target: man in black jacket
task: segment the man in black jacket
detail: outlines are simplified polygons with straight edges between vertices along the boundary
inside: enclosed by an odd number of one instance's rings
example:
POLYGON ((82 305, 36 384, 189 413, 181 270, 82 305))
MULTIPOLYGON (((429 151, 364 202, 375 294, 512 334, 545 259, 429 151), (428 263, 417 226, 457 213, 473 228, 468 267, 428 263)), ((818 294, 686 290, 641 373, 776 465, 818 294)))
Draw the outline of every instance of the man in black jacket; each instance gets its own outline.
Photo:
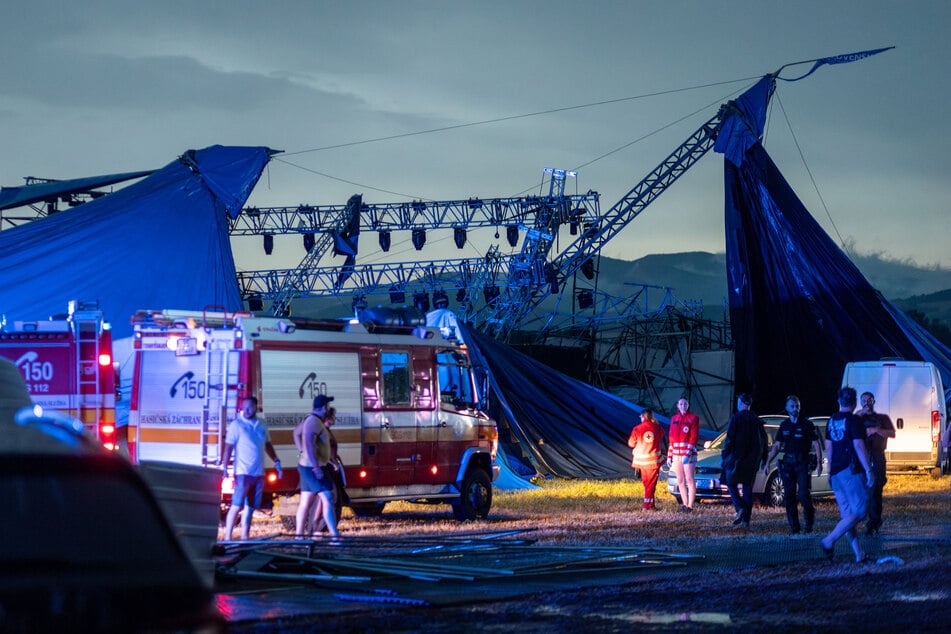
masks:
POLYGON ((730 419, 721 459, 723 471, 733 504, 737 512, 733 521, 734 525, 741 524, 745 529, 749 526, 753 502, 752 490, 757 471, 766 458, 768 439, 762 422, 751 409, 752 399, 751 395, 744 393, 738 396, 737 406, 738 410, 730 419))

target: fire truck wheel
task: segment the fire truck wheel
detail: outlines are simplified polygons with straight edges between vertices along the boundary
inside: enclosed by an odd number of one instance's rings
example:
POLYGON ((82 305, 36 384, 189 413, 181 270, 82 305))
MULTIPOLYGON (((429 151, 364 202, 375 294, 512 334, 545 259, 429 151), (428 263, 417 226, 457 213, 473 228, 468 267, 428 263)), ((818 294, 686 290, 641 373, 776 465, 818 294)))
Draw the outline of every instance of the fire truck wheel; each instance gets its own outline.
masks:
POLYGON ((456 520, 461 521, 480 519, 485 519, 489 512, 492 500, 492 488, 490 476, 482 469, 474 468, 468 471, 464 479, 460 499, 452 503, 453 512, 456 520))
POLYGON ((353 503, 349 506, 355 517, 362 518, 378 518, 382 516, 386 502, 373 502, 371 503, 353 503))

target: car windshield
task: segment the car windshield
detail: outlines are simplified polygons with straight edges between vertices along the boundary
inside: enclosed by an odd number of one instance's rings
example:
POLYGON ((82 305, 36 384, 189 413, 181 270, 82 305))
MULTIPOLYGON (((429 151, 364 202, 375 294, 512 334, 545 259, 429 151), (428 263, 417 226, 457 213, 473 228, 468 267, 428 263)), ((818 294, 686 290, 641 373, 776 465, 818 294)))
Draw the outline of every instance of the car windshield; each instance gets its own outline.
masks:
MULTIPOLYGON (((774 441, 775 435, 781 422, 788 417, 780 415, 766 415, 758 417, 763 421, 770 443, 774 441)), ((726 431, 722 431, 714 440, 704 447, 709 450, 722 451, 726 438, 726 431)), ((813 417, 809 419, 815 424, 818 430, 821 442, 823 440, 826 425, 828 421, 828 417, 813 417)))

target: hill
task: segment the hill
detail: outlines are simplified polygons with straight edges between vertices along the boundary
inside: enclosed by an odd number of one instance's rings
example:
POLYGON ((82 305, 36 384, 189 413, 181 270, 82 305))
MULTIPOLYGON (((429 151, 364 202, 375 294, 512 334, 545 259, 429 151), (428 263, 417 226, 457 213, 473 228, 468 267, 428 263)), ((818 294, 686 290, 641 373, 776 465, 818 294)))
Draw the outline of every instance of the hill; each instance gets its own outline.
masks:
MULTIPOLYGON (((600 291, 619 297, 631 296, 644 286, 648 286, 645 307, 657 307, 666 288, 670 288, 674 297, 683 302, 701 302, 707 319, 723 319, 728 309, 725 253, 683 252, 671 254, 651 254, 632 261, 602 257, 599 264, 598 287, 600 291)), ((853 261, 874 287, 904 311, 917 310, 932 320, 951 324, 951 270, 921 267, 872 255, 855 257, 853 261)), ((333 298, 297 300, 293 308, 296 315, 312 317, 338 317, 352 314, 350 295, 333 298)), ((387 303, 385 298, 371 298, 371 304, 387 303)))
MULTIPOLYGON (((706 318, 718 319, 727 304, 727 291, 725 253, 686 252, 673 254, 653 254, 631 261, 601 257, 599 285, 603 291, 616 295, 630 294, 634 285, 648 284, 654 286, 671 288, 675 297, 682 301, 702 301, 706 318)), ((951 323, 951 270, 918 267, 910 264, 886 259, 874 255, 853 257, 855 264, 876 289, 903 310, 917 310, 932 319, 951 323)))

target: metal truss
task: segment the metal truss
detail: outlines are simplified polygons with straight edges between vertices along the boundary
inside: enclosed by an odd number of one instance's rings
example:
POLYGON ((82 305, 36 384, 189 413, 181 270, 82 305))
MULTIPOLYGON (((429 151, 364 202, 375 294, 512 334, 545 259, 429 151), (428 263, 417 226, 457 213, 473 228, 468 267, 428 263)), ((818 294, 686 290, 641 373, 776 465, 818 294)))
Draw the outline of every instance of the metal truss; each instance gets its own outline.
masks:
MULTIPOLYGON (((523 225, 541 211, 556 207, 564 217, 559 220, 564 223, 574 222, 589 223, 599 219, 599 193, 591 191, 584 194, 564 195, 555 199, 551 196, 533 196, 481 199, 473 198, 463 200, 362 204, 360 223, 361 231, 376 231, 421 229, 498 227, 523 225)), ((294 207, 246 207, 237 218, 229 220, 229 233, 233 236, 276 235, 300 233, 318 233, 329 230, 347 205, 301 205, 294 207)))

